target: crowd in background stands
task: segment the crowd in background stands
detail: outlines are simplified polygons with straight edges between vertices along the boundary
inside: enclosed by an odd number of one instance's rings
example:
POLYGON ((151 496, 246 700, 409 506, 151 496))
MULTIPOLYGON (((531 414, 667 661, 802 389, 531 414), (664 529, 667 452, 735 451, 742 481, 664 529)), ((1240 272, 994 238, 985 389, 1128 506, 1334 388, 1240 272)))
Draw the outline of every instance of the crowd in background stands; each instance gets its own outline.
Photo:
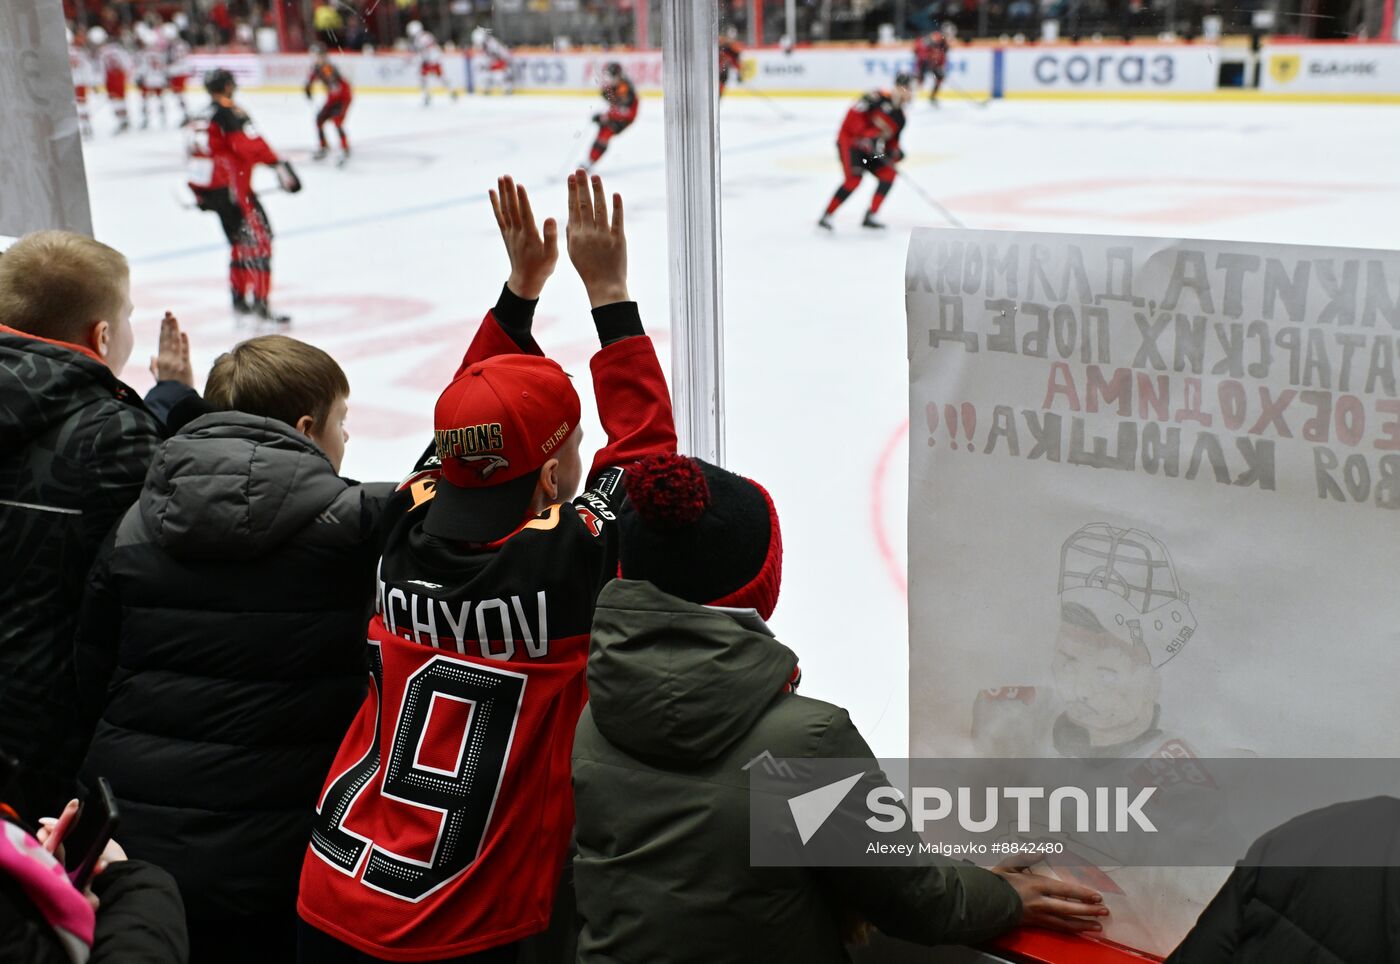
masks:
MULTIPOLYGON (((497 10, 489 3, 458 4, 448 0, 313 0, 284 7, 284 22, 280 25, 269 0, 65 0, 65 12, 76 25, 98 24, 115 34, 150 14, 164 20, 179 18, 187 40, 196 46, 254 48, 257 30, 283 28, 283 49, 300 50, 315 39, 331 48, 355 51, 392 46, 403 38, 408 22, 421 21, 444 43, 464 44, 476 27, 491 27, 507 45, 548 46, 564 36, 575 45, 628 46, 636 43, 636 8, 649 0, 582 0, 565 10, 544 4, 497 10)), ((1015 37, 1032 44, 1039 38, 1043 21, 1057 20, 1060 36, 1073 42, 1097 37, 1152 38, 1166 32, 1187 39, 1202 35, 1206 17, 1220 16, 1225 34, 1250 33, 1252 5, 1222 4, 1217 0, 905 0, 901 7, 893 0, 798 0, 796 7, 796 42, 876 42, 884 25, 893 25, 898 38, 912 38, 940 28, 965 39, 1015 37)), ((1309 19, 1300 0, 1283 0, 1276 29, 1305 36, 1366 36, 1362 3, 1347 18, 1309 19)), ((752 38, 749 0, 718 0, 723 29, 735 28, 741 41, 777 45, 787 29, 781 0, 767 0, 761 36, 752 38)), ((653 9, 651 45, 659 45, 660 10, 653 9)))

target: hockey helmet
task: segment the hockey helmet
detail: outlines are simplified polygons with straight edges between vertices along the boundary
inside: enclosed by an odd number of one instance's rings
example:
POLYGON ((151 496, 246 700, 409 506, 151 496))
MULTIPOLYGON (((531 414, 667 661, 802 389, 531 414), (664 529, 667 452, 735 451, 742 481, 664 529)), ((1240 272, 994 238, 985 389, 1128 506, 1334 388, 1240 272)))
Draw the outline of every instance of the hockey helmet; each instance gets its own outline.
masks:
POLYGON ((894 79, 894 86, 909 89, 913 89, 915 85, 915 80, 913 76, 906 72, 899 72, 894 79))
POLYGON ((410 38, 414 38, 423 32, 423 24, 419 21, 415 20, 410 22, 406 25, 405 32, 410 38))
POLYGON ((1189 607, 1189 595, 1181 589, 1175 567, 1164 544, 1146 532, 1096 523, 1081 527, 1062 545, 1058 592, 1062 603, 1075 603, 1090 611, 1107 632, 1124 642, 1143 645, 1149 653, 1154 667, 1160 667, 1174 657, 1195 634, 1197 622, 1189 607))
POLYGON ((160 32, 163 38, 168 41, 174 41, 179 39, 180 29, 174 22, 169 22, 161 25, 160 32))
POLYGON ((603 75, 612 78, 620 78, 623 74, 623 70, 622 66, 619 62, 613 61, 605 64, 603 68, 603 75))
POLYGON ((223 68, 216 68, 206 73, 204 77, 204 86, 211 95, 231 94, 236 85, 236 80, 231 72, 223 68))
POLYGON ((86 32, 86 36, 87 40, 90 44, 97 45, 105 44, 108 40, 108 35, 104 28, 97 26, 89 28, 86 32))

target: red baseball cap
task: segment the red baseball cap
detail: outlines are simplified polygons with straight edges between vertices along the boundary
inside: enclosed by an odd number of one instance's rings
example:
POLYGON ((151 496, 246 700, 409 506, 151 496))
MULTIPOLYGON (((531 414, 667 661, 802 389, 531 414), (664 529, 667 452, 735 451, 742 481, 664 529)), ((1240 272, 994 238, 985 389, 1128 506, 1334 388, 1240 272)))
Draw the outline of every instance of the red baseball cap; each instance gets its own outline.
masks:
POLYGON ((435 408, 435 442, 442 473, 423 524, 426 532, 441 538, 478 543, 490 542, 508 535, 525 520, 540 468, 560 451, 561 446, 578 427, 582 404, 566 373, 556 362, 538 355, 497 355, 466 368, 442 393, 435 408))

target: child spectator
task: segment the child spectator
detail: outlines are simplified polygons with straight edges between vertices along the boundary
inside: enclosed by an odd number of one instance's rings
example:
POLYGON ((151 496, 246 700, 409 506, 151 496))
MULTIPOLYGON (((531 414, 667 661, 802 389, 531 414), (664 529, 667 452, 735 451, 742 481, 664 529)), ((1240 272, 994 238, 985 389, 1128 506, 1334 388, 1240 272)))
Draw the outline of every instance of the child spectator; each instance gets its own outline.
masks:
POLYGON ((843 709, 793 693, 800 678, 794 653, 771 636, 764 623, 776 606, 781 580, 782 538, 773 502, 759 484, 695 459, 664 456, 645 459, 629 473, 619 519, 620 575, 598 595, 587 675, 590 703, 580 719, 573 752, 577 850, 575 876, 582 927, 578 962, 646 961, 650 964, 740 964, 753 961, 847 962, 843 941, 873 925, 890 935, 926 944, 974 942, 994 937, 1022 921, 1073 930, 1090 930, 1104 910, 1090 889, 1010 870, 991 872, 965 864, 896 867, 756 868, 750 865, 748 765, 766 752, 774 758, 870 759, 865 780, 885 783, 873 754, 843 709))
MULTIPOLYGON (((55 813, 73 796, 74 778, 85 740, 76 719, 72 663, 73 639, 85 576, 102 539, 135 499, 160 434, 157 420, 120 376, 133 350, 129 268, 122 254, 83 235, 45 230, 23 237, 0 256, 0 573, 0 613, 0 742, 23 763, 11 792, 12 803, 27 813, 55 813)), ((161 365, 152 364, 158 378, 175 378, 192 385, 187 346, 169 315, 163 324, 161 365)))
POLYGON ((646 454, 675 451, 676 440, 665 379, 626 286, 626 249, 621 198, 614 195, 611 223, 601 180, 578 173, 569 178, 568 252, 589 296, 601 345, 591 364, 606 444, 593 458, 589 491, 574 499, 582 477, 580 401, 562 368, 543 357, 530 331, 535 302, 557 261, 556 223, 547 220, 540 236, 525 191, 504 178, 492 200, 513 268, 495 315, 485 321, 456 379, 439 399, 434 420, 441 477, 433 494, 396 524, 380 563, 376 612, 368 628, 372 687, 330 771, 301 878, 301 961, 516 961, 520 942, 554 925, 570 932, 568 888, 556 903, 573 824, 568 760, 572 734, 586 696, 583 675, 595 595, 616 570, 615 502, 626 466, 646 454))
POLYGON ((216 361, 206 383, 206 400, 216 411, 196 419, 158 449, 139 499, 104 544, 93 569, 76 646, 81 708, 88 723, 100 717, 81 775, 86 785, 105 775, 121 803, 123 840, 130 853, 171 871, 184 894, 194 961, 286 960, 295 954, 295 887, 317 790, 364 691, 364 625, 369 613, 379 523, 389 508, 393 484, 356 484, 340 477, 350 387, 341 367, 322 350, 282 335, 247 340, 216 361))

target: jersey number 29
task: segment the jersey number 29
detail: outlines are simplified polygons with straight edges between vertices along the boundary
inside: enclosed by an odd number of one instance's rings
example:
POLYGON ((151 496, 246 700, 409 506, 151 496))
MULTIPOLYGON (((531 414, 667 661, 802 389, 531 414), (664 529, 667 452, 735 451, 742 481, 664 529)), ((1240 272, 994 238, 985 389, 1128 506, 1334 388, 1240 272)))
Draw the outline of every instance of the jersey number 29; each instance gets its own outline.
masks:
MULTIPOLYGON (((382 794, 385 798, 441 814, 437 837, 425 851, 431 855, 427 860, 396 853, 342 825, 359 793, 372 782, 381 766, 380 706, 375 708, 376 731, 370 748, 363 757, 336 778, 325 793, 310 843, 315 853, 338 870, 354 877, 368 854, 361 881, 366 886, 406 901, 418 902, 467 869, 479 854, 508 757, 526 681, 524 675, 435 655, 407 679, 384 770, 382 794), (466 732, 433 734, 455 742, 456 766, 436 767, 419 761, 435 706, 444 700, 466 705, 466 732)), ((378 643, 369 642, 369 655, 376 695, 383 692, 382 653, 378 643)))

